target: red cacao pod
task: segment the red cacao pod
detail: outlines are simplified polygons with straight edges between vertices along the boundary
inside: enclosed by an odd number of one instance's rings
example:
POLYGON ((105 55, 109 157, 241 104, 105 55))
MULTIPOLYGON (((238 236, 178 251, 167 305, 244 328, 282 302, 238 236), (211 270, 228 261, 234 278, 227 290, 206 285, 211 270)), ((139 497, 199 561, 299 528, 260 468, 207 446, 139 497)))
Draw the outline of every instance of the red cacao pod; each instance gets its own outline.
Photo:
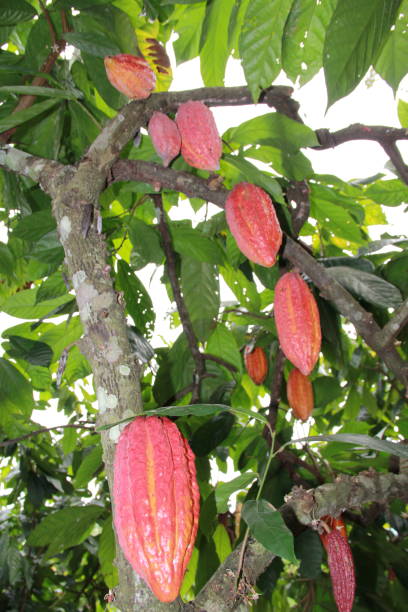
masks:
POLYGON ((327 532, 325 528, 321 535, 320 533, 320 538, 324 547, 326 548, 326 540, 328 533, 332 531, 333 530, 337 530, 343 538, 348 539, 346 527, 344 521, 339 517, 337 518, 327 515, 321 517, 321 521, 325 523, 329 529, 329 532, 327 532))
POLYGON ((189 101, 180 105, 176 117, 176 121, 181 137, 181 153, 184 159, 189 165, 200 169, 214 171, 219 169, 219 162, 222 151, 221 141, 212 112, 205 104, 199 101, 189 101))
POLYGON ((150 136, 156 152, 162 158, 164 166, 168 166, 171 161, 179 154, 181 145, 181 137, 176 123, 166 115, 164 113, 155 111, 153 114, 148 125, 148 132, 150 136))
POLYGON ((274 263, 282 241, 282 233, 271 198, 264 190, 257 186, 246 182, 241 182, 235 186, 226 199, 225 208, 226 220, 241 252, 252 261, 266 267, 271 267, 274 263))
POLYGON ((259 385, 263 383, 266 377, 268 369, 268 364, 266 355, 264 350, 260 347, 256 347, 253 349, 249 345, 245 347, 244 354, 244 360, 246 368, 248 374, 255 384, 259 385))
POLYGON ((279 340, 283 353, 302 374, 309 375, 317 361, 321 344, 321 335, 319 311, 314 297, 306 283, 295 270, 283 275, 278 281, 275 288, 274 311, 275 321, 279 340))
POLYGON ((113 86, 126 96, 133 99, 142 99, 147 98, 155 87, 156 82, 156 78, 155 74, 147 62, 144 58, 135 56, 128 54, 120 54, 113 56, 108 56, 104 58, 105 67, 108 79, 113 86))
POLYGON ((199 515, 199 491, 196 479, 194 456, 187 442, 182 436, 174 423, 167 418, 139 416, 122 431, 115 453, 113 494, 114 506, 114 523, 120 546, 134 569, 147 583, 157 598, 164 602, 173 601, 177 596, 192 552, 197 531, 199 515))
POLYGON ((326 535, 326 541, 325 546, 328 557, 328 562, 334 598, 339 612, 351 612, 353 605, 356 583, 353 559, 351 549, 347 540, 335 529, 326 535))
POLYGON ((306 421, 312 413, 314 405, 313 390, 312 384, 308 377, 303 374, 297 369, 293 369, 289 375, 287 383, 287 396, 289 404, 295 417, 304 421, 306 421))

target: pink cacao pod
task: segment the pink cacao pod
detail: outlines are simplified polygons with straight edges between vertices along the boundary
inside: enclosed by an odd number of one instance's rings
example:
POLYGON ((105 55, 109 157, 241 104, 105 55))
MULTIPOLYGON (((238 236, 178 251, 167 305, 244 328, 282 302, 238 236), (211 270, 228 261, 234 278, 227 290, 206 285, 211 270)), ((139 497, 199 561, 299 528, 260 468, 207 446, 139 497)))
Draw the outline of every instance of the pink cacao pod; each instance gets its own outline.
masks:
POLYGON ((226 199, 225 208, 226 219, 230 230, 234 237, 241 252, 252 261, 266 267, 271 267, 274 263, 282 241, 282 233, 272 201, 268 194, 258 186, 245 182, 241 182, 235 186, 226 199))
POLYGON ((325 546, 328 557, 328 562, 334 598, 339 612, 351 612, 353 606, 356 584, 355 577, 354 564, 351 549, 349 544, 347 538, 343 537, 340 532, 335 529, 325 536, 325 546))
POLYGON ((187 442, 173 422, 166 418, 141 416, 135 418, 122 432, 115 452, 113 493, 114 509, 114 523, 119 543, 127 559, 135 570, 147 583, 157 598, 164 602, 173 601, 178 595, 187 565, 191 556, 198 527, 199 513, 199 490, 196 478, 194 456, 187 442))
POLYGON ((147 62, 144 58, 127 54, 119 54, 114 56, 108 56, 104 58, 105 67, 108 79, 113 86, 129 98, 136 99, 142 99, 147 98, 155 87, 156 83, 156 78, 155 74, 147 62))
POLYGON ((301 373, 307 376, 312 370, 317 361, 321 344, 321 335, 319 311, 314 297, 306 283, 300 276, 298 272, 292 271, 283 275, 278 281, 275 288, 274 311, 275 320, 279 341, 284 354, 301 373))
POLYGON ((180 105, 176 117, 176 121, 181 137, 181 153, 185 161, 193 167, 205 170, 214 171, 219 169, 219 162, 222 151, 221 141, 212 112, 205 104, 199 101, 189 101, 180 105))
POLYGON ((176 123, 166 115, 163 113, 157 111, 153 113, 148 125, 148 131, 156 152, 163 159, 163 165, 167 167, 172 160, 179 154, 181 145, 181 137, 176 123))
POLYGON ((248 374, 255 384, 259 385, 263 383, 266 377, 268 369, 268 364, 266 355, 264 350, 260 347, 255 347, 253 350, 249 345, 244 348, 244 360, 246 368, 248 374))
POLYGON ((287 383, 287 396, 289 404, 295 417, 304 421, 306 421, 312 413, 314 405, 313 390, 312 384, 308 377, 303 374, 297 369, 293 369, 289 375, 287 383))

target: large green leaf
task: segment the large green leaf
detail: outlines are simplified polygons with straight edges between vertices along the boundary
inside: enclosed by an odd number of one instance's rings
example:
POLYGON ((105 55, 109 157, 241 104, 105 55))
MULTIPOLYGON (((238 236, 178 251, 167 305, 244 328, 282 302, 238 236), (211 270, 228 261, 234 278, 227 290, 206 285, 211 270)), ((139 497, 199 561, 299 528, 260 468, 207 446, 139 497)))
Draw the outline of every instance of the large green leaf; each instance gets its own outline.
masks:
POLYGON ((89 451, 84 457, 75 474, 74 483, 75 488, 81 488, 85 487, 92 478, 101 465, 102 461, 102 448, 99 443, 89 451))
POLYGON ((246 501, 242 509, 242 516, 254 537, 268 550, 279 556, 292 562, 296 562, 294 550, 294 545, 293 534, 286 526, 280 513, 267 501, 263 499, 246 501))
POLYGON ((397 206, 408 201, 408 186, 398 179, 389 179, 391 180, 377 181, 368 187, 365 191, 366 196, 379 203, 386 206, 397 206))
MULTIPOLYGON (((358 226, 350 213, 338 203, 333 200, 329 200, 328 197, 320 194, 315 196, 312 190, 311 207, 310 213, 318 222, 332 234, 340 238, 343 238, 357 244, 364 244, 365 240, 358 226)), ((336 196, 333 193, 333 198, 336 196)))
POLYGON ((0 423, 4 424, 10 417, 14 413, 19 413, 29 417, 34 406, 32 388, 28 381, 17 369, 13 364, 5 359, 0 357, 0 423))
POLYGON ((118 282, 124 293, 127 309, 129 313, 132 317, 139 332, 143 335, 150 335, 154 328, 155 314, 152 302, 150 297, 143 285, 131 268, 125 261, 121 260, 118 263, 118 282))
POLYGON ((173 222, 170 227, 174 249, 183 256, 187 256, 205 262, 212 264, 222 264, 224 260, 223 254, 219 246, 214 240, 207 236, 197 229, 182 225, 178 225, 173 222))
POLYGON ((235 269, 228 265, 223 266, 225 267, 220 267, 220 271, 225 281, 235 295, 240 304, 249 310, 257 312, 260 308, 261 304, 260 298, 255 284, 248 279, 240 269, 235 269))
POLYGON ((371 449, 376 451, 383 452, 408 459, 408 448, 401 443, 399 444, 362 434, 344 433, 337 433, 339 434, 312 436, 292 440, 293 443, 305 441, 316 441, 337 442, 349 444, 353 444, 356 449, 361 447, 371 449))
POLYGON ((283 203, 284 199, 280 185, 276 179, 259 169, 253 164, 243 157, 235 155, 224 155, 221 161, 221 167, 223 172, 228 175, 231 166, 234 173, 234 182, 248 181, 261 187, 270 194, 275 202, 283 203))
POLYGON ((326 31, 335 7, 337 0, 326 0, 317 3, 316 0, 294 0, 290 13, 285 25, 284 35, 282 41, 282 62, 285 72, 293 82, 299 80, 302 85, 309 81, 319 70, 322 66, 323 60, 323 49, 326 31))
POLYGON ((398 288, 380 277, 355 268, 343 266, 337 266, 327 269, 327 273, 357 297, 362 299, 376 306, 387 308, 398 307, 402 301, 402 297, 398 288))
POLYGON ((275 77, 279 74, 281 67, 281 40, 286 20, 293 0, 252 0, 248 5, 239 41, 240 53, 246 79, 254 100, 258 100, 261 90, 271 85, 275 77))
MULTIPOLYGON (((73 296, 68 294, 62 295, 55 298, 42 301, 37 304, 37 296, 38 288, 20 291, 13 295, 0 305, 2 311, 14 317, 26 319, 39 319, 47 315, 50 317, 53 316, 52 312, 59 307, 72 301, 73 296)), ((58 315, 58 312, 53 313, 58 315)))
POLYGON ((235 366, 238 372, 242 372, 242 359, 233 333, 224 325, 218 324, 208 340, 205 352, 221 358, 235 366))
POLYGON ((132 262, 138 270, 148 263, 152 262, 160 265, 164 259, 164 253, 160 243, 160 238, 157 229, 137 218, 133 218, 129 224, 128 230, 130 239, 133 245, 132 262))
POLYGON ((216 487, 215 492, 215 496, 218 513, 225 513, 228 509, 228 501, 231 495, 237 491, 244 490, 258 477, 257 473, 249 471, 241 474, 239 476, 228 482, 219 482, 216 487))
POLYGON ((47 556, 51 556, 66 549, 77 545, 84 541, 89 535, 92 530, 96 520, 102 514, 104 510, 103 506, 89 505, 88 506, 72 507, 65 508, 52 513, 45 517, 35 528, 30 534, 27 540, 28 546, 41 547, 48 546, 47 556))
POLYGON ((115 542, 115 538, 112 523, 112 519, 110 516, 104 523, 99 540, 98 557, 104 579, 108 587, 112 588, 117 585, 117 569, 114 564, 115 553, 116 551, 115 542))
POLYGON ((359 0, 357 11, 355 0, 338 0, 337 4, 326 34, 323 63, 328 93, 328 107, 352 91, 365 75, 370 65, 374 63, 390 33, 390 29, 395 20, 401 0, 359 0))
POLYGON ((0 7, 0 23, 3 27, 17 24, 32 19, 36 12, 33 6, 24 0, 2 0, 0 7))
POLYGON ((21 218, 13 230, 13 235, 26 241, 35 242, 51 231, 56 228, 56 222, 52 215, 51 210, 42 210, 21 218))
POLYGON ((404 0, 400 7, 395 24, 395 28, 390 34, 374 66, 376 70, 388 83, 393 89, 395 95, 402 78, 406 75, 408 68, 406 59, 408 56, 408 38, 407 34, 408 22, 408 0, 404 0))
POLYGON ((235 422, 235 418, 231 411, 226 411, 214 415, 195 431, 190 441, 191 448, 197 457, 202 457, 210 453, 226 439, 230 432, 235 422))
POLYGON ((218 314, 220 303, 218 274, 214 265, 208 263, 199 261, 190 257, 182 257, 181 274, 181 285, 185 303, 193 325, 194 330, 200 340, 205 340, 208 336, 215 319, 218 314))
POLYGON ((177 64, 180 64, 195 57, 199 54, 199 50, 202 27, 206 12, 206 1, 198 1, 194 6, 180 9, 178 13, 178 20, 175 26, 178 33, 178 39, 174 41, 173 46, 177 64))
POLYGON ((0 131, 2 132, 25 123, 41 114, 49 111, 53 107, 61 101, 55 98, 51 98, 42 102, 39 102, 26 109, 15 112, 3 119, 0 119, 0 131))
POLYGON ((121 50, 117 45, 110 40, 104 34, 96 32, 69 32, 64 34, 64 37, 67 42, 80 50, 92 55, 103 58, 106 56, 119 54, 121 50))
POLYGON ((201 74, 205 86, 222 86, 224 83, 224 76, 226 64, 229 55, 228 38, 228 26, 232 9, 236 0, 214 0, 207 5, 207 10, 203 28, 203 32, 202 36, 203 42, 200 52, 200 58, 201 74))
POLYGON ((8 354, 13 358, 18 359, 23 359, 34 365, 48 367, 52 360, 53 351, 47 344, 18 336, 12 335, 8 337, 11 347, 7 349, 8 354))
POLYGON ((299 181, 313 177, 314 173, 310 160, 301 152, 292 152, 274 147, 261 145, 256 146, 245 150, 245 156, 258 160, 271 165, 276 172, 294 181, 299 181))

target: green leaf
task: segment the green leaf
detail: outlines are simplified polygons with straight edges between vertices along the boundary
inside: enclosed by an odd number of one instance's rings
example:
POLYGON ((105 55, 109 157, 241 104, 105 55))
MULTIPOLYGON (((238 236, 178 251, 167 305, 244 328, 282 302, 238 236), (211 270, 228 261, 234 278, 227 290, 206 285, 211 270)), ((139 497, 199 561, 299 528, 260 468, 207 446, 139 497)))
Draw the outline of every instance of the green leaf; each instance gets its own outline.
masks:
POLYGON ((408 70, 406 59, 408 56, 408 38, 407 34, 408 22, 408 0, 404 0, 399 8, 397 17, 395 23, 395 28, 390 34, 383 47, 380 55, 374 65, 375 69, 381 76, 392 88, 395 94, 402 79, 406 74, 408 70))
POLYGON ((260 298, 256 286, 253 282, 249 281, 242 271, 238 269, 236 270, 227 264, 226 266, 220 267, 220 271, 225 281, 237 298, 241 305, 245 307, 249 310, 257 312, 260 308, 260 298))
POLYGON ((224 76, 227 60, 229 55, 228 38, 228 28, 231 12, 235 4, 235 0, 213 0, 207 7, 203 35, 204 43, 200 52, 200 65, 202 78, 205 86, 220 86, 224 85, 224 76))
POLYGON ((78 507, 69 507, 52 513, 45 517, 34 529, 30 534, 27 540, 28 546, 41 547, 48 546, 47 556, 51 556, 61 552, 66 549, 77 545, 84 541, 89 535, 92 530, 96 520, 102 514, 104 510, 103 506, 90 505, 78 507))
POLYGON ((290 153, 297 152, 300 148, 318 146, 317 136, 312 129, 305 125, 276 112, 259 116, 244 122, 238 126, 227 130, 223 136, 223 140, 230 142, 232 146, 238 145, 243 146, 256 144, 267 145, 279 148, 290 153))
POLYGON ((343 396, 343 391, 338 381, 334 377, 328 376, 320 376, 313 380, 313 389, 315 401, 315 407, 323 407, 330 403, 339 397, 343 396))
POLYGON ((211 452, 225 440, 229 434, 235 422, 235 418, 231 411, 226 411, 215 415, 196 430, 191 438, 190 443, 192 450, 197 457, 203 457, 207 455, 211 452))
POLYGON ((150 415, 165 416, 183 416, 194 415, 199 417, 213 415, 222 412, 230 410, 229 406, 221 404, 190 404, 192 405, 176 406, 169 406, 146 411, 142 414, 150 415))
POLYGON ((387 308, 398 307, 402 301, 402 297, 398 288, 380 277, 358 269, 342 266, 335 266, 337 267, 328 268, 327 272, 331 278, 333 278, 342 285, 354 295, 376 306, 387 308))
POLYGON ((315 580, 319 578, 321 574, 321 564, 323 560, 323 550, 318 533, 308 528, 295 538, 295 549, 296 557, 301 560, 300 569, 299 567, 301 577, 311 580, 315 580))
POLYGON ((271 165, 276 172, 292 180, 298 181, 313 177, 314 173, 310 160, 304 154, 299 151, 295 153, 273 147, 256 145, 258 146, 245 150, 245 156, 258 160, 271 165))
POLYGON ((38 288, 34 288, 18 292, 7 299, 1 306, 2 311, 14 317, 26 319, 38 319, 48 315, 49 317, 54 316, 50 313, 57 308, 72 301, 74 296, 67 294, 48 300, 37 303, 37 296, 38 288))
POLYGON ((223 524, 219 523, 216 528, 213 535, 213 539, 215 546, 217 554, 221 563, 225 560, 232 551, 231 542, 230 538, 228 534, 227 530, 223 524))
POLYGON ((4 422, 8 417, 7 411, 11 411, 15 413, 20 413, 29 416, 34 406, 31 386, 25 377, 15 368, 13 364, 3 358, 0 358, 0 421, 4 422))
POLYGON ((323 49, 326 31, 336 4, 336 0, 326 0, 318 3, 314 0, 294 0, 289 16, 286 22, 282 43, 282 60, 283 68, 290 79, 295 82, 299 79, 301 85, 306 83, 322 68, 323 58, 323 49))
POLYGON ((78 434, 76 429, 68 427, 63 430, 64 431, 62 439, 61 444, 64 454, 68 454, 72 452, 76 448, 78 441, 78 434))
POLYGON ((164 253, 160 243, 160 238, 157 229, 137 218, 133 218, 129 224, 128 230, 130 239, 133 246, 132 258, 131 260, 137 270, 143 267, 148 263, 152 262, 159 265, 164 261, 164 253))
POLYGON ((23 0, 2 0, 0 7, 0 23, 2 27, 13 25, 30 20, 37 14, 33 6, 32 6, 27 2, 23 0))
POLYGON ((199 50, 202 27, 206 11, 206 1, 198 1, 193 7, 184 8, 176 23, 175 28, 178 33, 178 39, 174 41, 173 46, 176 58, 177 65, 178 65, 195 57, 199 54, 199 50))
POLYGON ((0 243, 0 273, 5 276, 9 277, 13 274, 14 264, 14 258, 13 254, 8 246, 4 243, 0 243))
POLYGON ((286 526, 280 513, 274 509, 272 505, 267 501, 263 499, 246 501, 242 509, 242 516, 254 536, 266 549, 279 556, 292 562, 296 562, 296 558, 294 552, 294 541, 292 532, 286 526))
POLYGON ((104 522, 101 534, 99 538, 98 557, 102 574, 103 574, 105 582, 110 589, 117 585, 117 569, 113 564, 116 552, 115 541, 111 516, 104 522))
POLYGON ((240 172, 233 182, 246 181, 251 182, 261 187, 271 195, 274 201, 282 203, 284 202, 282 190, 278 182, 271 176, 260 170, 252 163, 240 156, 232 155, 224 155, 221 161, 221 169, 225 172, 226 167, 231 166, 240 172))
POLYGON ((98 444, 89 451, 84 457, 75 474, 74 482, 73 483, 75 488, 78 489, 84 488, 92 478, 97 470, 98 470, 102 462, 102 448, 100 444, 98 444))
POLYGON ((408 102, 405 101, 401 99, 398 102, 398 116, 400 123, 402 127, 408 128, 408 102))
POLYGON ((242 359, 234 336, 230 330, 226 327, 224 325, 218 324, 216 328, 209 338, 206 347, 206 353, 212 354, 225 360, 235 366, 238 372, 242 373, 242 359))
POLYGON ((13 335, 9 336, 9 341, 12 347, 7 349, 8 354, 13 358, 18 359, 23 359, 34 365, 47 367, 51 364, 53 353, 50 347, 44 343, 13 335))
POLYGON ((98 32, 68 32, 64 34, 64 38, 68 43, 81 50, 91 55, 102 58, 109 55, 115 55, 120 53, 121 49, 111 40, 103 34, 98 32))
POLYGON ((212 239, 204 235, 201 231, 185 226, 172 223, 170 227, 174 249, 183 256, 191 257, 198 260, 211 264, 222 264, 224 260, 223 254, 217 243, 212 239))
POLYGON ((56 98, 74 100, 83 97, 83 93, 78 90, 57 89, 49 87, 14 85, 10 85, 6 86, 0 86, 0 92, 13 93, 19 95, 24 95, 43 96, 49 98, 56 98))
POLYGON ((356 12, 355 7, 355 0, 338 0, 335 10, 326 33, 323 62, 328 94, 328 107, 352 91, 365 75, 370 65, 374 63, 390 33, 390 29, 395 20, 401 0, 360 0, 356 12))
POLYGON ((355 220, 349 212, 340 205, 329 200, 327 196, 321 195, 315 196, 312 189, 311 208, 311 216, 318 220, 321 224, 325 228, 336 236, 357 244, 364 244, 365 241, 355 220))
POLYGON ((377 181, 365 190, 365 195, 369 198, 380 204, 387 206, 397 206, 408 201, 408 186, 398 179, 390 179, 392 180, 377 181))
POLYGON ((181 285, 185 303, 195 332, 200 341, 204 341, 208 336, 214 321, 218 314, 220 302, 219 289, 219 282, 216 268, 211 264, 199 261, 189 257, 183 257, 181 267, 181 285))
POLYGON ((56 222, 52 215, 51 210, 42 210, 21 218, 13 230, 13 235, 26 241, 35 242, 48 233, 56 228, 56 222))
POLYGON ((127 309, 129 313, 132 317, 138 330, 143 336, 150 335, 154 328, 155 314, 151 299, 143 285, 131 268, 125 261, 121 260, 118 263, 118 282, 120 287, 124 293, 127 309))
POLYGON ((248 5, 243 24, 239 44, 243 67, 246 79, 254 101, 258 100, 261 90, 269 86, 280 72, 281 66, 281 42, 285 23, 291 7, 292 0, 252 0, 248 5))
POLYGON ((249 471, 242 474, 228 482, 218 482, 215 489, 215 496, 218 513, 225 513, 228 509, 228 501, 231 495, 237 491, 244 490, 256 479, 258 478, 258 473, 249 471))
POLYGON ((0 132, 6 131, 12 128, 20 125, 48 111, 61 101, 58 99, 50 99, 42 102, 39 102, 24 110, 15 112, 3 119, 0 119, 0 132))
POLYGON ((408 448, 399 442, 399 444, 362 434, 354 434, 340 433, 339 434, 312 436, 292 440, 293 443, 305 441, 319 441, 336 442, 352 444, 356 447, 355 450, 362 447, 371 449, 377 451, 396 455, 404 458, 408 458, 408 448))

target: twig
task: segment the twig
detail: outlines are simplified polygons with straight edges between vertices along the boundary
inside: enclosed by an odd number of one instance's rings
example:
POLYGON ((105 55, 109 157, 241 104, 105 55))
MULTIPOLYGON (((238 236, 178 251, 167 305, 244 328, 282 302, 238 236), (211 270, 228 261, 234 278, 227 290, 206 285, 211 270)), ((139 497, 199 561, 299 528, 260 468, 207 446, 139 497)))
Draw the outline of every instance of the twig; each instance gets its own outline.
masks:
POLYGON ((215 362, 230 370, 232 372, 237 372, 237 367, 225 360, 219 357, 212 354, 206 353, 201 353, 202 357, 206 360, 210 360, 215 362))
POLYGON ((51 428, 43 428, 29 432, 19 437, 12 439, 7 440, 0 442, 0 447, 5 447, 19 442, 30 437, 38 435, 42 433, 64 428, 71 428, 86 429, 91 431, 95 429, 94 425, 89 426, 82 424, 68 424, 50 427, 51 428))
POLYGON ((385 348, 391 344, 399 334, 408 322, 408 299, 406 299, 399 307, 395 312, 391 319, 387 323, 378 334, 378 342, 385 348))
POLYGON ((186 336, 189 347, 195 363, 195 371, 193 376, 192 403, 197 403, 200 398, 201 381, 205 372, 205 360, 198 346, 198 341, 194 331, 188 310, 182 296, 179 280, 177 276, 175 256, 173 249, 171 235, 165 217, 161 194, 154 194, 152 197, 155 203, 157 214, 159 230, 162 236, 163 246, 166 258, 166 266, 170 282, 184 332, 186 336))
MULTIPOLYGON (((281 349, 279 348, 276 355, 274 371, 273 373, 270 391, 270 398, 268 418, 269 423, 273 431, 275 430, 278 409, 279 405, 283 375, 283 368, 285 360, 285 357, 281 349)), ((267 428, 265 428, 265 433, 267 433, 267 428)))

